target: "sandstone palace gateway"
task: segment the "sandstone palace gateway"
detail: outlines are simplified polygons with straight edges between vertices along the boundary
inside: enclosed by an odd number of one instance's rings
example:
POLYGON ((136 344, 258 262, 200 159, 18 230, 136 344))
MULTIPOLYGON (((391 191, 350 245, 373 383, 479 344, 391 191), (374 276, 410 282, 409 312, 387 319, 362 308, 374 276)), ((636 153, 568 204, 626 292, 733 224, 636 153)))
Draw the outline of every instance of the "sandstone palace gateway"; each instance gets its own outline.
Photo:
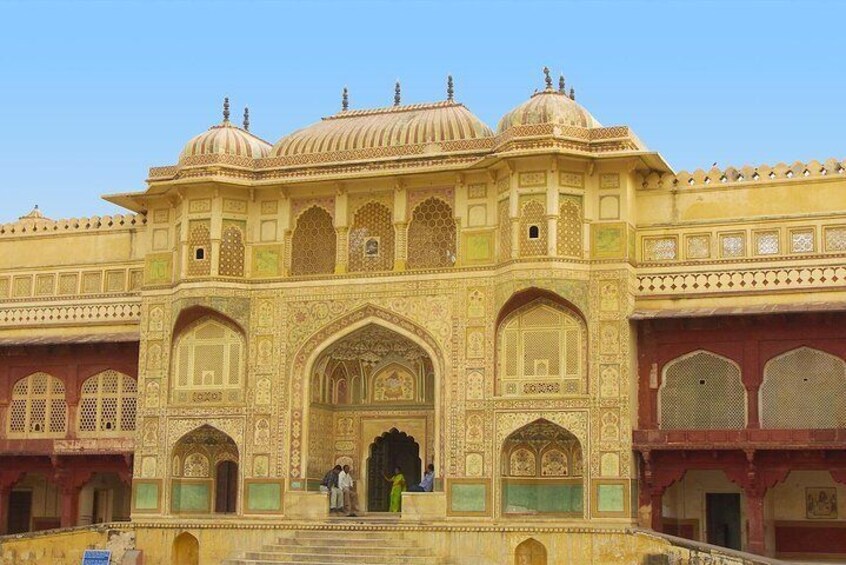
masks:
POLYGON ((186 143, 175 164, 150 168, 146 190, 104 196, 127 214, 58 220, 44 207, 0 226, 0 536, 0 557, 0 563, 77 563, 85 547, 137 548, 146 564, 293 563, 338 544, 319 563, 449 564, 688 563, 707 552, 714 563, 754 563, 757 557, 846 559, 846 162, 831 160, 678 172, 624 126, 603 126, 577 102, 572 88, 546 73, 544 85, 490 128, 454 99, 451 78, 442 102, 403 105, 399 84, 391 107, 352 109, 345 90, 340 111, 271 143, 259 138, 225 104, 222 121, 186 143), (360 511, 357 519, 332 516, 320 479, 336 464, 352 466, 360 511), (409 486, 417 484, 429 463, 435 466, 434 493, 403 493, 401 512, 389 513, 389 473, 399 464, 409 486))

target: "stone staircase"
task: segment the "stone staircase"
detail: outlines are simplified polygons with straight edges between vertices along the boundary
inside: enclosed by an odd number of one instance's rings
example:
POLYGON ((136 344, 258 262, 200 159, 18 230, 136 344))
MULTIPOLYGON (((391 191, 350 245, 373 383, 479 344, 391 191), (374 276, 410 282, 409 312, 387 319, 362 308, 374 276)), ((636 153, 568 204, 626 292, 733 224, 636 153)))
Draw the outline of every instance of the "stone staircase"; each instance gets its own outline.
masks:
POLYGON ((420 546, 413 540, 404 539, 402 532, 338 529, 336 530, 296 530, 291 536, 278 538, 275 543, 263 546, 259 551, 247 551, 223 561, 221 565, 332 565, 336 564, 355 565, 443 565, 443 560, 432 555, 431 550, 420 546))

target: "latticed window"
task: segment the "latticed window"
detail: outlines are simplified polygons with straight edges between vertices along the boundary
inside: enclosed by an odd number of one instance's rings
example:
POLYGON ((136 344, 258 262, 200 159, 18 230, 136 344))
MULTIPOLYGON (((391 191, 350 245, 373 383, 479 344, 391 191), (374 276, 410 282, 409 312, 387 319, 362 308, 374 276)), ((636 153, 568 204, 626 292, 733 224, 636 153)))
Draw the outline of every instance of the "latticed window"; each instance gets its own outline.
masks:
POLYGON ((201 221, 192 221, 190 224, 190 230, 188 239, 189 251, 187 270, 188 276, 205 276, 210 274, 211 270, 211 253, 210 230, 209 222, 206 220, 201 221))
POLYGON ((512 245, 511 222, 509 216, 509 201, 506 199, 499 202, 498 207, 498 222, 499 256, 500 261, 508 261, 511 257, 512 245))
POLYGON ((547 254, 548 229, 545 217, 545 209, 544 204, 536 200, 530 200, 522 204, 520 218, 520 228, 521 232, 519 241, 520 249, 520 256, 538 256, 547 254))
POLYGON ((101 433, 134 431, 136 427, 137 385, 136 381, 131 377, 113 370, 107 370, 89 378, 83 383, 81 392, 79 412, 79 432, 101 433))
POLYGON ((233 223, 224 226, 221 242, 220 255, 219 274, 224 276, 243 277, 244 273, 245 252, 244 235, 242 227, 233 223))
POLYGON ((352 227, 349 233, 349 270, 352 272, 392 270, 394 259, 394 231, 391 210, 383 204, 371 202, 361 207, 355 212, 352 227))
POLYGON ((336 253, 336 234, 331 215, 324 209, 318 206, 313 206, 297 217, 296 226, 292 238, 292 251, 291 272, 295 275, 331 274, 335 271, 336 253))
POLYGON ((574 198, 562 197, 559 206, 559 217, 557 225, 557 248, 559 256, 581 258, 583 254, 582 245, 582 231, 583 227, 581 198, 574 198))
POLYGON ((236 388, 240 388, 244 366, 244 340, 241 334, 229 326, 211 318, 205 318, 188 327, 180 336, 175 346, 175 389, 198 389, 202 390, 236 388))
POLYGON ((429 198, 418 205, 414 210, 408 229, 408 268, 439 268, 452 267, 456 260, 456 227, 452 207, 440 199, 434 198, 429 198))
POLYGON ((759 392, 761 424, 763 428, 833 428, 846 427, 846 364, 840 358, 818 350, 804 347, 780 356, 768 362, 764 370, 764 378, 759 392))
POLYGON ((54 436, 63 436, 66 430, 67 408, 64 384, 58 379, 48 374, 39 372, 22 379, 15 384, 12 391, 11 403, 9 407, 8 438, 18 438, 54 436))
POLYGON ((684 356, 669 363, 664 369, 663 380, 659 393, 660 427, 664 429, 743 429, 746 424, 746 391, 741 378, 741 371, 738 365, 724 358, 708 352, 701 351, 684 356))
POLYGON ((578 392, 583 390, 581 379, 584 354, 584 335, 582 323, 573 314, 546 300, 538 300, 509 315, 503 323, 499 333, 499 359, 498 374, 500 378, 502 393, 515 394, 527 391, 542 392, 578 392), (561 380, 570 380, 569 384, 562 389, 561 380), (522 386, 527 384, 546 384, 551 386, 522 386))

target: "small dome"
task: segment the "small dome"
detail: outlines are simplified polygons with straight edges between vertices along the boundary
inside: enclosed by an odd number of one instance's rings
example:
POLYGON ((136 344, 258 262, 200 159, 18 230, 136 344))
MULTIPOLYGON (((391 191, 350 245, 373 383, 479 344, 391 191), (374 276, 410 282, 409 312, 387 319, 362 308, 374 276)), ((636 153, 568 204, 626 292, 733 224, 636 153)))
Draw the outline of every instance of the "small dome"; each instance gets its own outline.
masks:
POLYGON ((365 110, 344 110, 319 122, 284 137, 273 146, 272 155, 280 157, 325 154, 362 150, 397 149, 404 147, 438 144, 444 144, 441 151, 457 150, 452 144, 493 137, 493 131, 463 105, 450 101, 436 103, 399 106, 365 110))
POLYGON ((553 89, 551 80, 547 72, 546 87, 543 91, 537 92, 528 100, 507 113, 500 121, 497 128, 497 133, 500 134, 515 126, 546 124, 587 128, 602 127, 600 123, 584 108, 573 100, 573 90, 570 96, 566 94, 562 77, 558 91, 553 89))
POLYGON ((271 145, 248 131, 249 117, 248 110, 245 108, 245 121, 244 128, 240 128, 232 124, 229 120, 229 101, 227 97, 224 102, 223 120, 221 124, 213 126, 207 131, 191 139, 185 146, 179 158, 180 164, 184 164, 193 158, 205 156, 230 156, 254 159, 265 157, 270 153, 271 145))
POLYGON ((188 142, 179 157, 180 164, 192 157, 212 155, 228 155, 255 159, 268 156, 271 148, 270 144, 245 130, 232 125, 228 120, 219 125, 213 126, 207 131, 195 137, 188 142))

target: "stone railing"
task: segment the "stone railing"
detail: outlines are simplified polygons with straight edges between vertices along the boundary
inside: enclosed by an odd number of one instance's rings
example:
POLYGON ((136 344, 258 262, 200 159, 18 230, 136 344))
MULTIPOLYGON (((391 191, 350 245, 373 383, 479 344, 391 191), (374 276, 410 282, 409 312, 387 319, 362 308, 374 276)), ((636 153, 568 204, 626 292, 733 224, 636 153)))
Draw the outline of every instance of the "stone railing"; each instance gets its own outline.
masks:
POLYGON ((670 173, 661 174, 654 172, 642 177, 642 189, 676 189, 730 186, 745 186, 760 183, 821 178, 832 176, 842 176, 846 179, 846 161, 841 161, 831 158, 822 163, 818 161, 796 162, 790 165, 781 163, 776 165, 745 166, 740 168, 730 167, 723 169, 715 167, 707 171, 699 169, 692 172, 681 171, 674 175, 670 173))
POLYGON ((648 529, 635 528, 631 531, 635 534, 663 539, 671 544, 671 549, 654 554, 648 554, 643 557, 639 565, 790 565, 789 562, 748 553, 657 532, 648 529))

